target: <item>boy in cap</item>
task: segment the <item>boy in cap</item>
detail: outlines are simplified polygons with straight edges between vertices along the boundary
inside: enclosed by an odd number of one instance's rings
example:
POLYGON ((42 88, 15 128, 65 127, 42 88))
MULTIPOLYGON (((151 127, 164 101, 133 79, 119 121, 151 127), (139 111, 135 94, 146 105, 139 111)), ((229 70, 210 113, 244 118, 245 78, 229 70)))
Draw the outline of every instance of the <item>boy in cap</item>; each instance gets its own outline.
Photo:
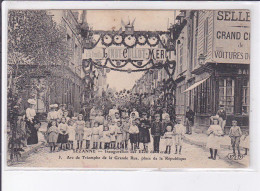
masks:
POLYGON ((160 114, 156 113, 158 114, 155 114, 155 121, 152 123, 151 128, 151 132, 153 139, 154 152, 157 153, 159 153, 159 150, 160 138, 163 134, 163 126, 161 121, 160 120, 160 114))
POLYGON ((233 150, 233 154, 236 155, 235 149, 236 150, 237 148, 238 154, 239 155, 240 155, 240 151, 239 146, 240 142, 240 138, 242 135, 242 134, 241 130, 239 126, 237 126, 237 122, 238 121, 234 120, 232 122, 232 127, 231 127, 229 132, 229 136, 231 139, 231 143, 233 150))

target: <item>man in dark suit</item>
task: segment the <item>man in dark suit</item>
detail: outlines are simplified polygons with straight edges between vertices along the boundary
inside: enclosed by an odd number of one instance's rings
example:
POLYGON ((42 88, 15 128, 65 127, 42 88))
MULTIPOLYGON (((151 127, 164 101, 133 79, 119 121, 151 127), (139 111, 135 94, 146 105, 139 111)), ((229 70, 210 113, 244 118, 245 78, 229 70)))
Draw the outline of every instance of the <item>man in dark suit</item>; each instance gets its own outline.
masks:
POLYGON ((186 116, 185 114, 186 120, 185 119, 186 125, 186 134, 192 134, 192 130, 191 128, 193 124, 194 120, 195 113, 193 112, 189 106, 188 105, 186 112, 186 116))
POLYGON ((152 124, 151 129, 151 134, 153 138, 153 142, 154 150, 155 153, 159 153, 159 150, 160 138, 163 134, 163 126, 161 121, 160 120, 160 114, 155 114, 155 120, 152 124))

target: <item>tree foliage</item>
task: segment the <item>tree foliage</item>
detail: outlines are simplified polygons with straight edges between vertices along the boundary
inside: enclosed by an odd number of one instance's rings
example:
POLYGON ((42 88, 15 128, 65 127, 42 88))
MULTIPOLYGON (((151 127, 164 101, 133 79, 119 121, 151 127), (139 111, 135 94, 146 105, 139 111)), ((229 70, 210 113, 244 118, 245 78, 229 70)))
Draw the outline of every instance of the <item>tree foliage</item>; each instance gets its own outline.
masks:
POLYGON ((10 10, 8 13, 8 86, 8 121, 10 122, 9 145, 11 156, 17 155, 17 145, 23 144, 23 139, 18 123, 17 125, 18 115, 21 115, 21 94, 30 86, 30 93, 33 87, 39 91, 43 91, 41 87, 37 84, 37 80, 31 80, 34 78, 39 79, 45 76, 49 76, 59 71, 62 65, 69 62, 72 54, 72 49, 71 45, 67 43, 65 25, 57 24, 47 12, 43 10, 10 10))

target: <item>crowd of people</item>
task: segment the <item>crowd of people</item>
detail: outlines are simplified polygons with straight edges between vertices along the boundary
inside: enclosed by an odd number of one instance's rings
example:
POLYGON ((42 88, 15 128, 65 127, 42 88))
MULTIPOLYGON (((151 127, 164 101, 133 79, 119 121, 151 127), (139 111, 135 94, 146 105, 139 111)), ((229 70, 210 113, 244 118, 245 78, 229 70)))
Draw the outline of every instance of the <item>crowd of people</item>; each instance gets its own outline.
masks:
POLYGON ((176 122, 172 122, 165 108, 162 113, 157 113, 153 116, 149 116, 146 112, 139 113, 134 107, 130 112, 127 108, 119 110, 115 104, 109 111, 107 115, 103 115, 103 111, 94 105, 90 112, 89 120, 83 120, 86 118, 81 114, 70 117, 68 116, 69 112, 65 109, 64 105, 61 105, 59 110, 57 104, 52 104, 50 107, 50 111, 47 116, 48 126, 46 134, 46 139, 50 147, 50 152, 53 152, 57 150, 78 149, 130 149, 134 151, 141 148, 144 152, 148 152, 148 145, 151 141, 150 137, 153 137, 153 152, 159 153, 160 139, 163 137, 166 141, 166 147, 165 152, 170 154, 172 145, 175 145, 175 153, 181 154, 182 142, 185 131, 185 126, 181 122, 181 118, 177 118, 176 122))
MULTIPOLYGON (((181 154, 183 143, 184 134, 192 134, 192 128, 194 121, 194 113, 191 108, 187 107, 185 118, 177 115, 173 121, 165 108, 160 112, 155 112, 151 115, 145 111, 141 111, 135 108, 127 109, 129 108, 118 109, 117 105, 113 105, 105 115, 103 109, 95 105, 90 109, 88 118, 81 113, 77 114, 69 113, 65 105, 52 104, 47 115, 48 126, 45 135, 46 142, 50 148, 50 152, 54 152, 62 150, 77 149, 121 149, 134 151, 138 149, 148 152, 148 143, 153 142, 153 152, 158 153, 162 151, 170 154, 173 146, 176 154, 181 154), (164 139, 165 149, 160 149, 160 139, 164 139)), ((207 131, 208 136, 207 143, 207 147, 210 153, 209 159, 216 160, 216 156, 220 148, 221 138, 224 134, 224 129, 226 121, 226 113, 222 105, 215 116, 210 117, 211 124, 207 131)), ((36 117, 36 113, 34 109, 35 101, 31 99, 28 99, 29 106, 26 110, 25 119, 26 130, 28 128, 27 145, 38 143, 38 137, 37 132, 40 127, 40 122, 36 117)), ((248 133, 242 134, 240 127, 237 125, 237 121, 233 119, 229 134, 234 155, 240 155, 240 150, 241 146, 245 148, 245 156, 249 149, 249 138, 248 133)))

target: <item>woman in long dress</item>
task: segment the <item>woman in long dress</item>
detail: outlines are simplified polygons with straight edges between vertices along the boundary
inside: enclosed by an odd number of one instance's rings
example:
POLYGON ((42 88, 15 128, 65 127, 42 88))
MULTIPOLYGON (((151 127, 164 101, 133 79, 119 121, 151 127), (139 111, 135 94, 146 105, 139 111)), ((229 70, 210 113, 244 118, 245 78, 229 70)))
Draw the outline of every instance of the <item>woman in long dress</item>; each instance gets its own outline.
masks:
POLYGON ((27 140, 27 145, 37 144, 38 142, 38 131, 40 122, 39 121, 36 117, 36 112, 34 108, 34 106, 36 103, 36 101, 32 99, 29 99, 28 102, 30 104, 29 108, 26 109, 26 113, 25 118, 28 131, 29 132, 27 140))
POLYGON ((223 134, 223 131, 220 125, 219 124, 219 120, 216 116, 212 118, 213 122, 213 123, 209 128, 207 131, 208 136, 207 143, 207 148, 209 148, 210 152, 210 157, 207 158, 211 159, 216 160, 217 151, 220 149, 220 139, 223 134))

